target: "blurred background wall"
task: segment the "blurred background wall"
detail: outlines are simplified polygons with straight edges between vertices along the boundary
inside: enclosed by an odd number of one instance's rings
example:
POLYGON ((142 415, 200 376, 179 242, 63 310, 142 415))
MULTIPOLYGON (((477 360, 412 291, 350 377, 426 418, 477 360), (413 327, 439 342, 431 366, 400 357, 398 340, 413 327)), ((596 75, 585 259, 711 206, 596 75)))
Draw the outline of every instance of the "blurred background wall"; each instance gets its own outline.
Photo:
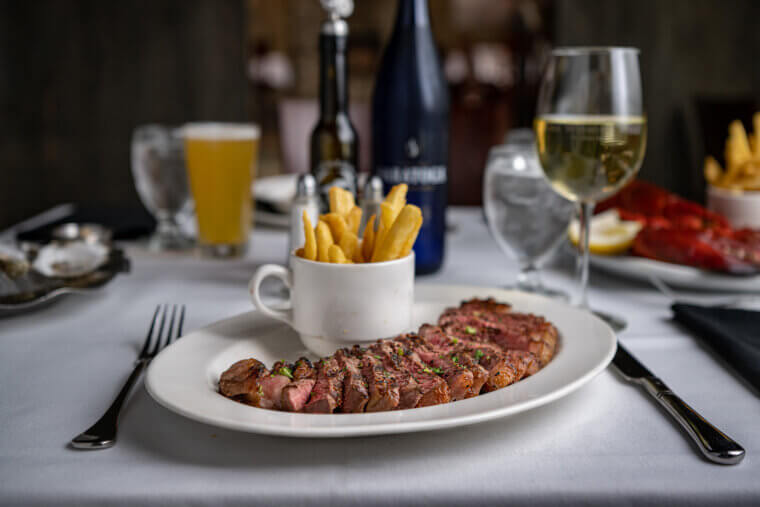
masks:
MULTIPOLYGON (((38 0, 26 2, 0 1, 0 228, 60 202, 75 202, 130 209, 139 207, 129 167, 130 136, 134 126, 151 122, 177 124, 192 120, 256 121, 264 127, 260 174, 305 170, 307 151, 304 141, 315 113, 318 68, 317 39, 322 12, 317 0, 167 0, 115 2, 38 0)), ((553 45, 629 45, 639 47, 651 136, 641 176, 700 201, 703 193, 702 160, 706 152, 721 157, 729 120, 739 117, 746 121, 760 104, 760 29, 760 2, 753 0, 555 0, 430 0, 432 22, 452 91, 451 202, 479 205, 483 168, 488 151, 511 127, 530 126, 544 57, 553 45)), ((351 25, 350 67, 352 114, 361 134, 363 169, 369 169, 369 106, 376 69, 393 21, 395 2, 384 0, 357 0, 351 25)))

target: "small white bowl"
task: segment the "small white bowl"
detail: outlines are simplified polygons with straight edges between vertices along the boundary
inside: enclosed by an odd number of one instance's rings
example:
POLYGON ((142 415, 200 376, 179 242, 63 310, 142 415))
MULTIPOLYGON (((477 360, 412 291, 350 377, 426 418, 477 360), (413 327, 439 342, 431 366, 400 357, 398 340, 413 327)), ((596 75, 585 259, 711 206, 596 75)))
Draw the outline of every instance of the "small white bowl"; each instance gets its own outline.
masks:
POLYGON ((731 224, 734 228, 742 228, 746 227, 751 228, 760 229, 760 191, 748 191, 732 190, 708 185, 707 194, 707 201, 708 209, 724 216, 731 224))

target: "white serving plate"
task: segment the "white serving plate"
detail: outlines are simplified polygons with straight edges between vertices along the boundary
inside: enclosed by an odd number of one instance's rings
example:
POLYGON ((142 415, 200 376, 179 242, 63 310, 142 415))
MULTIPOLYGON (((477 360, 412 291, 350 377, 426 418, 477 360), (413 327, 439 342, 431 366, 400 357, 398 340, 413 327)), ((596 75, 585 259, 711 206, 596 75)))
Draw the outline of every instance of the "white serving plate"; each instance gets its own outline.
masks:
POLYGON ((503 389, 473 398, 431 407, 366 414, 305 414, 274 411, 247 406, 221 396, 217 391, 217 382, 220 374, 235 361, 253 356, 269 365, 279 359, 293 360, 306 353, 296 334, 287 326, 255 312, 246 313, 190 333, 160 353, 153 361, 147 373, 146 386, 152 397, 166 408, 197 421, 225 428, 249 432, 296 437, 344 437, 424 431, 472 424, 519 413, 548 403, 567 395, 591 380, 609 364, 616 350, 616 336, 606 324, 589 313, 545 297, 514 291, 480 287, 433 285, 415 287, 414 323, 435 322, 443 309, 473 297, 492 297, 512 304, 515 310, 543 315, 557 326, 560 332, 560 344, 557 354, 549 364, 535 375, 503 389))
POLYGON ((669 285, 685 288, 708 291, 747 292, 760 292, 760 275, 738 276, 711 272, 692 267, 667 263, 639 257, 627 256, 608 256, 590 255, 590 264, 597 268, 622 277, 644 281, 648 283, 651 277, 655 277, 669 285))

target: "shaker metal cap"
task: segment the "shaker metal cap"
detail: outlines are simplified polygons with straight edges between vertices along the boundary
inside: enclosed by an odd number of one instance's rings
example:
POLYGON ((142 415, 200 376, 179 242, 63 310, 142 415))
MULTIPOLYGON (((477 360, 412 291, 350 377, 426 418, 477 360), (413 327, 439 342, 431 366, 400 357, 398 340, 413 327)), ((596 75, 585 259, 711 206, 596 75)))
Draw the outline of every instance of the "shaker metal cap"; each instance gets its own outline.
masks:
POLYGON ((383 193, 383 182, 379 176, 371 176, 367 181, 364 187, 363 192, 363 199, 366 200, 378 201, 382 201, 384 196, 383 193))
POLYGON ((301 197, 309 196, 313 196, 317 194, 317 185, 316 180, 313 175, 309 173, 304 173, 306 174, 302 174, 298 177, 296 191, 296 198, 301 197))
POLYGON ((328 19, 323 22, 321 28, 321 33, 328 35, 344 36, 349 34, 348 23, 342 18, 346 18, 352 14, 354 6, 353 0, 320 0, 322 7, 328 14, 328 19))

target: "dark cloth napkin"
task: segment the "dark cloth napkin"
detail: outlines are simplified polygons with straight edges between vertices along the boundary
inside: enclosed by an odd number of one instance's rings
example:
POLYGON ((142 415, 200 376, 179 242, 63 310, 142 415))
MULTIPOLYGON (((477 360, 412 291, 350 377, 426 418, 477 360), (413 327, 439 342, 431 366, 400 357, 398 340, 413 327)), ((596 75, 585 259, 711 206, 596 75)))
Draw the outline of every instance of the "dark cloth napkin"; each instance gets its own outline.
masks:
POLYGON ((760 311, 702 306, 678 303, 672 305, 675 320, 690 330, 716 353, 723 358, 746 380, 760 392, 760 311))

